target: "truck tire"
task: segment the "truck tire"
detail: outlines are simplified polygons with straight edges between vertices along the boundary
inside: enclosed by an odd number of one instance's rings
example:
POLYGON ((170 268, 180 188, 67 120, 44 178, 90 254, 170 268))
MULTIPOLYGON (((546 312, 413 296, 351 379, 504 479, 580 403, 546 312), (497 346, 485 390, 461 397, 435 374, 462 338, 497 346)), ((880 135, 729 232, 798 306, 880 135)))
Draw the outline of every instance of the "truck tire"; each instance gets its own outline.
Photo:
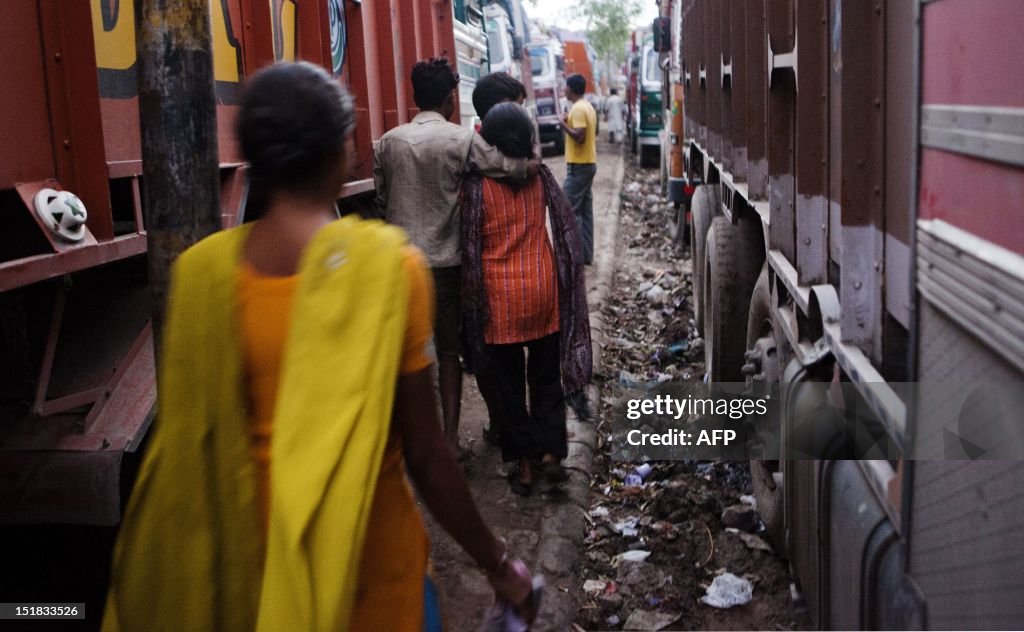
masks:
POLYGON ((718 205, 717 190, 713 185, 701 185, 696 189, 691 202, 692 222, 690 226, 690 235, 692 270, 691 278, 692 290, 692 302, 695 322, 697 331, 703 332, 704 312, 704 281, 706 236, 718 205))
MULTIPOLYGON (((751 459, 750 464, 753 494, 757 502, 757 509, 765 528, 765 534, 780 558, 786 559, 784 514, 783 509, 783 482, 779 460, 759 460, 751 459)), ((767 337, 774 338, 773 322, 771 307, 771 288, 767 264, 764 264, 752 291, 748 313, 746 336, 746 347, 748 351, 754 350, 759 339, 767 337)), ((778 375, 773 375, 771 379, 778 382, 778 375)))
POLYGON ((704 330, 705 361, 710 380, 716 382, 742 382, 748 313, 753 290, 764 261, 764 251, 760 223, 749 217, 741 217, 734 226, 722 215, 713 220, 707 235, 704 292, 705 301, 704 330))
POLYGON ((672 210, 673 213, 669 223, 669 233, 677 253, 681 255, 685 252, 685 248, 689 241, 689 228, 686 222, 686 205, 682 203, 672 203, 672 210))
POLYGON ((630 137, 630 143, 631 151, 634 155, 638 153, 638 149, 639 145, 637 135, 634 131, 631 131, 629 135, 630 137))
POLYGON ((556 139, 554 145, 554 150, 556 155, 564 155, 565 151, 565 139, 564 134, 560 134, 556 139))

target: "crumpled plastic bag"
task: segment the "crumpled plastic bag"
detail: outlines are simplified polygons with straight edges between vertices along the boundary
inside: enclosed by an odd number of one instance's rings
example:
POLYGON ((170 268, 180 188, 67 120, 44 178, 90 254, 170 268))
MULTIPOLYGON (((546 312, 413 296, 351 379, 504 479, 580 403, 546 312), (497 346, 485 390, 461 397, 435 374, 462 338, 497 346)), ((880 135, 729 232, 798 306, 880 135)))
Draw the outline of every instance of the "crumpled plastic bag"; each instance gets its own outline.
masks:
POLYGON ((746 604, 752 600, 753 587, 750 581, 730 573, 725 573, 716 577, 706 591, 706 595, 701 598, 702 602, 717 608, 727 609, 734 606, 746 604))

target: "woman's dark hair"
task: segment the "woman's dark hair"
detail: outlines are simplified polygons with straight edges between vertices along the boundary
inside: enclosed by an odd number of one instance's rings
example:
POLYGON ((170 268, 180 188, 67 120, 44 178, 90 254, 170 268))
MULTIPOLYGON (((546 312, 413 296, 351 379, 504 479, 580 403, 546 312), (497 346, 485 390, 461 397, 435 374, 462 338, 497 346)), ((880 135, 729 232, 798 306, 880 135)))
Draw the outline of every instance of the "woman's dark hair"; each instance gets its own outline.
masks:
POLYGON ((529 158, 533 156, 534 136, 534 125, 527 111, 516 103, 510 102, 503 102, 492 107, 483 121, 480 133, 484 140, 498 148, 505 156, 512 158, 529 158))
POLYGON ((411 73, 411 80, 413 87, 413 99, 416 105, 422 110, 435 110, 439 109, 458 84, 460 79, 458 74, 445 58, 432 58, 427 61, 421 61, 414 64, 411 73))
POLYGON ((341 183, 331 182, 345 151, 345 139, 354 127, 354 112, 351 98, 339 82, 323 69, 307 62, 273 64, 257 72, 246 84, 235 126, 243 156, 249 164, 251 208, 247 215, 250 220, 275 189, 282 189, 297 193, 318 195, 341 183))
POLYGON ((494 105, 507 101, 513 101, 526 98, 525 86, 506 72, 495 72, 484 76, 478 80, 472 94, 472 102, 478 116, 483 119, 494 105))

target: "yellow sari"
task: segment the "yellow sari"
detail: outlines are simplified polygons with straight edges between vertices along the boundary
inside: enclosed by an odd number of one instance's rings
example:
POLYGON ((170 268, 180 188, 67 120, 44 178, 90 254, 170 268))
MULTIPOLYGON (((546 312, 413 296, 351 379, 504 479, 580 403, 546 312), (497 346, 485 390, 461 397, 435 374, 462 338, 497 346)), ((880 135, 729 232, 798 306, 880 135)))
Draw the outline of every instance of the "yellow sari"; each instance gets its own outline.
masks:
POLYGON ((320 230, 303 253, 276 408, 271 461, 272 508, 266 541, 261 533, 253 466, 247 435, 242 358, 234 310, 235 277, 248 226, 215 234, 185 252, 174 267, 160 364, 158 428, 154 432, 115 550, 114 570, 103 626, 103 630, 349 630, 365 535, 389 428, 407 311, 408 281, 402 269, 403 233, 379 223, 344 218, 320 230))

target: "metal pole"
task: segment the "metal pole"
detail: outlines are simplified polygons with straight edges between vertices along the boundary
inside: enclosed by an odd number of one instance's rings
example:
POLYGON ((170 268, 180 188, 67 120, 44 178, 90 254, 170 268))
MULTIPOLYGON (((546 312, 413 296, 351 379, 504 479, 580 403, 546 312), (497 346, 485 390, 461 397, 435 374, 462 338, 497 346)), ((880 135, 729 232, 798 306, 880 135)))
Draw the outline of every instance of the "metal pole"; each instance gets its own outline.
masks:
POLYGON ((219 174, 210 12, 210 0, 142 0, 136 38, 139 65, 138 86, 143 167, 144 217, 147 234, 149 283, 155 343, 159 353, 171 263, 184 249, 220 228, 219 174))

